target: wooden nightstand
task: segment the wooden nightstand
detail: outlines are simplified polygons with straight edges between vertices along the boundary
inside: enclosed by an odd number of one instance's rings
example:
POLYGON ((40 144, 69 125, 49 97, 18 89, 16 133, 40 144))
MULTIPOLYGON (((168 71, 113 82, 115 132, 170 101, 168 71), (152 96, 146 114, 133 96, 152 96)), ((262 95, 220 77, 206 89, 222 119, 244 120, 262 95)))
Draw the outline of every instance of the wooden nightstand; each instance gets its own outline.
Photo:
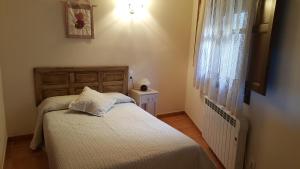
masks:
POLYGON ((148 91, 143 91, 132 89, 130 92, 130 97, 132 97, 137 103, 137 105, 154 116, 156 116, 157 106, 158 99, 159 93, 159 92, 152 89, 148 89, 148 91))

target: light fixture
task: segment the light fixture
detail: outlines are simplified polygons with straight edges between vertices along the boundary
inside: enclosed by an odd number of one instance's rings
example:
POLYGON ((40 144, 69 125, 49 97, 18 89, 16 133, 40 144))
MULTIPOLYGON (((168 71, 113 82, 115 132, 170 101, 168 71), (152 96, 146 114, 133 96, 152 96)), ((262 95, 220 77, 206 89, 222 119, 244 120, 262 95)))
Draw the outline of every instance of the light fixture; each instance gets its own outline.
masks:
POLYGON ((133 15, 134 14, 138 11, 143 9, 142 8, 144 7, 144 1, 142 0, 128 0, 128 7, 129 13, 133 15))
POLYGON ((124 21, 141 21, 145 19, 148 15, 148 9, 150 5, 150 0, 115 0, 116 4, 115 11, 116 16, 124 21))

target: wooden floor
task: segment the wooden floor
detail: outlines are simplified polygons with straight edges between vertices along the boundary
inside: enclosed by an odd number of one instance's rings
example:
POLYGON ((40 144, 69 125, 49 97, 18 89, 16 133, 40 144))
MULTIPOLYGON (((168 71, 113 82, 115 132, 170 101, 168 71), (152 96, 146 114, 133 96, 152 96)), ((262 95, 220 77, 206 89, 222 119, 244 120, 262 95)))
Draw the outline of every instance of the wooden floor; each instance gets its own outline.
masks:
POLYGON ((206 142, 203 138, 201 133, 199 130, 189 117, 185 114, 177 114, 179 115, 174 115, 162 117, 160 117, 160 119, 168 124, 173 127, 180 131, 191 138, 199 144, 207 153, 209 157, 216 165, 217 169, 225 169, 225 167, 223 167, 221 163, 217 158, 212 152, 209 148, 208 144, 206 142))
MULTIPOLYGON (((7 145, 7 149, 5 162, 4 169, 49 169, 48 165, 47 156, 45 152, 41 150, 39 151, 32 151, 29 149, 30 137, 23 137, 25 138, 13 139, 9 140, 7 145)), ((202 137, 201 133, 189 118, 186 114, 179 114, 175 115, 158 117, 163 121, 182 132, 193 139, 202 146, 209 156, 216 164, 218 169, 222 169, 224 168, 213 154, 209 149, 208 146, 202 137)))

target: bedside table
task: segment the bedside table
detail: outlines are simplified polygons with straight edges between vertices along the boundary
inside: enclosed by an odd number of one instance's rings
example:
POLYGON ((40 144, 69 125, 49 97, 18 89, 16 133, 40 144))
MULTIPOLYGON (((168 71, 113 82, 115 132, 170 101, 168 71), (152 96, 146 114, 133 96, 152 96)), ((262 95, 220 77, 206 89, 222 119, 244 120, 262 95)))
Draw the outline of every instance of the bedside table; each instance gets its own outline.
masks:
POLYGON ((148 89, 148 91, 142 91, 134 89, 133 88, 130 92, 130 97, 132 97, 137 103, 137 105, 154 116, 156 116, 158 98, 159 94, 159 92, 152 89, 148 89))

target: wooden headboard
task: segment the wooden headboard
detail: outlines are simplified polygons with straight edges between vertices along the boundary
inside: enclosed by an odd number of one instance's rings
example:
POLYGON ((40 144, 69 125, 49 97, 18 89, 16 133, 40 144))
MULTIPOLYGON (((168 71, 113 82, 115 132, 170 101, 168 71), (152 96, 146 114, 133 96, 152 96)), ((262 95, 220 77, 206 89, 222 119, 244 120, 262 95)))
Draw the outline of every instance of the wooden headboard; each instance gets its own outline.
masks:
POLYGON ((97 91, 102 92, 120 92, 127 95, 128 93, 128 66, 113 66, 111 67, 70 67, 38 68, 34 68, 35 93, 36 97, 36 102, 37 106, 44 98, 55 96, 69 95, 80 94, 82 90, 86 85, 97 91))

